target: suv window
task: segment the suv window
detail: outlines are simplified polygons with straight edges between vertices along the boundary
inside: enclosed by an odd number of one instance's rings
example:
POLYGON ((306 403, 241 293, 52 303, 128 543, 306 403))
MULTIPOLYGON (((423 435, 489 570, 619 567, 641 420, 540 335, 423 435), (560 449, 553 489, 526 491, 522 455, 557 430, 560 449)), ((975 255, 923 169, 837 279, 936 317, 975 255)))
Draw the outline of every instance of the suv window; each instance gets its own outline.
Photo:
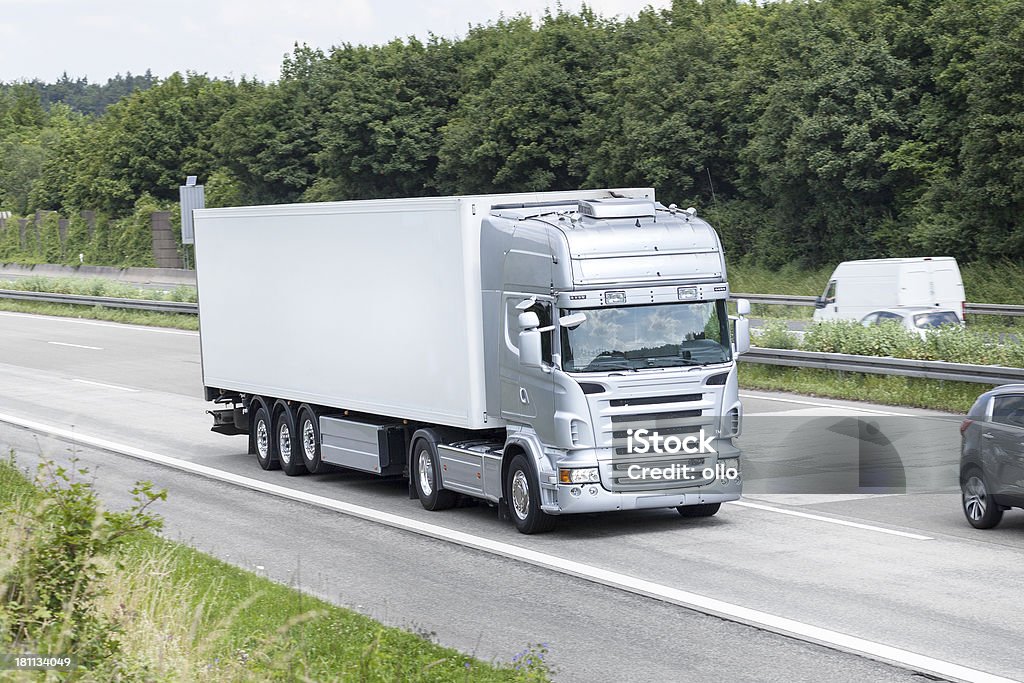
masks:
POLYGON ((878 313, 878 322, 880 323, 886 321, 901 321, 904 317, 896 313, 883 311, 878 313))
POLYGON ((914 315, 914 323, 916 327, 928 329, 933 328, 938 328, 944 325, 954 325, 959 326, 960 321, 956 313, 949 311, 939 311, 914 315))
POLYGON ((997 423, 1024 428, 1024 395, 1005 395, 994 397, 992 421, 997 423))

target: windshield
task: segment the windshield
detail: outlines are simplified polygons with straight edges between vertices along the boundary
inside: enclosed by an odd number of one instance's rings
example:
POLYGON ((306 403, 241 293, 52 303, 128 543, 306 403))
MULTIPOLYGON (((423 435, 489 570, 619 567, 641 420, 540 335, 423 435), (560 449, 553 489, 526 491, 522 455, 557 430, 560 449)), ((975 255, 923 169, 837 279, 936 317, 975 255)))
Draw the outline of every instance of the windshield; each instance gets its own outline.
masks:
POLYGON ((562 328, 561 333, 563 369, 568 372, 598 372, 695 365, 728 362, 732 358, 728 329, 728 320, 724 300, 712 301, 585 309, 586 321, 572 329, 562 328))
POLYGON ((914 323, 917 328, 927 329, 940 327, 944 325, 955 325, 959 326, 960 322, 959 317, 953 311, 939 311, 914 315, 914 323))

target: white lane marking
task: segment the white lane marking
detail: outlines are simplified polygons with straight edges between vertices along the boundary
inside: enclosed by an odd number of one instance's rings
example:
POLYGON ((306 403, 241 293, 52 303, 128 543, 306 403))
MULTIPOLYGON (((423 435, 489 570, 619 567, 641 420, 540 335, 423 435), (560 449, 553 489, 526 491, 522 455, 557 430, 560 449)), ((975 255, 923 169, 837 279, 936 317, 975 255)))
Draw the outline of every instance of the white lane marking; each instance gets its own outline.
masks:
POLYGON ((1020 683, 987 672, 850 635, 659 584, 631 576, 487 538, 258 480, 53 426, 0 413, 0 421, 82 444, 144 460, 271 495, 312 505, 403 530, 535 565, 549 570, 676 605, 800 640, 950 680, 974 683, 1020 683))
POLYGON ((93 350, 103 350, 102 347, 99 347, 84 345, 69 343, 54 341, 48 341, 47 343, 52 345, 56 345, 70 347, 93 350))
POLYGON ((819 402, 786 398, 782 398, 758 394, 740 393, 740 398, 757 399, 812 406, 856 411, 882 415, 906 417, 929 417, 891 411, 865 408, 853 406, 823 403, 819 402))
POLYGON ((830 417, 849 416, 856 415, 852 412, 844 412, 845 408, 841 406, 831 406, 825 407, 820 407, 798 408, 790 410, 771 411, 761 412, 744 412, 744 417, 796 417, 805 416, 809 417, 822 416, 830 417))
POLYGON ((194 331, 118 323, 112 323, 74 318, 0 311, 0 316, 30 318, 34 320, 41 320, 73 323, 77 324, 126 330, 190 336, 200 336, 194 331))
POLYGON ((804 518, 850 527, 882 533, 919 540, 935 540, 932 537, 859 523, 823 516, 758 504, 745 501, 733 501, 728 504, 778 513, 791 516, 804 518))
POLYGON ((138 392, 141 390, 125 387, 82 379, 73 379, 72 381, 85 384, 129 392, 138 392))

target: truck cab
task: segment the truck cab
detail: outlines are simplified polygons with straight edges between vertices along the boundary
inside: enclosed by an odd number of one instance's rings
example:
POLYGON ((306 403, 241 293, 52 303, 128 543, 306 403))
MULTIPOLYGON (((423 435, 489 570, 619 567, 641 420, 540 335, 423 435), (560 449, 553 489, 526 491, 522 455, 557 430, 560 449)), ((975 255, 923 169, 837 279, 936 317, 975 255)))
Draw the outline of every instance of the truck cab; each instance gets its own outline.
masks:
POLYGON ((492 483, 521 532, 547 525, 553 515, 672 506, 688 517, 715 514, 722 502, 738 499, 741 491, 739 452, 733 444, 741 425, 735 358, 750 346, 746 319, 730 320, 727 309, 729 293, 724 255, 717 233, 692 210, 669 209, 647 198, 615 198, 535 206, 498 205, 482 222, 481 250, 484 327, 496 332, 487 361, 488 410, 506 422, 506 438, 500 448, 506 472, 492 483), (516 484, 507 474, 513 458, 518 455, 532 470, 516 484), (531 479, 538 483, 534 490, 521 490, 531 479))

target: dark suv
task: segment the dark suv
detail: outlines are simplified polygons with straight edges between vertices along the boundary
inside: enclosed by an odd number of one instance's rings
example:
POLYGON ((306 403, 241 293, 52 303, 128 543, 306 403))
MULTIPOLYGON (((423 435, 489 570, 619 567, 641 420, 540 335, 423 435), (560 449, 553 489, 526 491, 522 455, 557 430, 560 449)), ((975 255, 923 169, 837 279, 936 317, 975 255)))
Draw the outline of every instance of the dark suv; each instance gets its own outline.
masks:
POLYGON ((994 528, 1002 519, 1003 511, 1013 507, 1024 507, 1024 384, 1012 384, 998 387, 981 395, 973 405, 961 426, 962 441, 961 448, 960 481, 963 509, 968 522, 977 529, 994 528))

